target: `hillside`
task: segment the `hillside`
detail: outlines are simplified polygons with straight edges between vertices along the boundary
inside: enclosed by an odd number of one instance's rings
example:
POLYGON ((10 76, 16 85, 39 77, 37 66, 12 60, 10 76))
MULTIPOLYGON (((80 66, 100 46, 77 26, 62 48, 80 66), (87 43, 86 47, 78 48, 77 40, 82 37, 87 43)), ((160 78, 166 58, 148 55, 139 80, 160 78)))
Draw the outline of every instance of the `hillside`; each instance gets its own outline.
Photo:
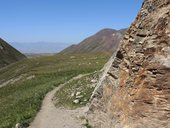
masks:
POLYGON ((94 35, 89 37, 78 44, 77 45, 73 45, 65 49, 61 52, 62 54, 77 53, 89 53, 106 52, 113 52, 116 48, 117 50, 118 44, 119 46, 120 41, 125 33, 126 29, 119 30, 109 29, 104 29, 100 31, 94 35))
POLYGON ((7 43, 7 42, 0 38, 0 68, 4 67, 5 66, 15 62, 23 59, 26 58, 23 54, 18 51, 7 43))
POLYGON ((113 59, 110 64, 105 70, 104 74, 94 93, 88 117, 91 125, 96 128, 170 128, 170 0, 144 0, 142 7, 135 21, 134 21, 124 37, 122 44, 117 53, 112 57, 113 59))
MULTIPOLYGON (((59 55, 59 54, 51 56, 44 56, 32 58, 25 59, 10 65, 5 68, 0 69, 0 128, 14 128, 17 123, 23 124, 23 128, 29 125, 29 123, 33 120, 37 113, 40 109, 42 101, 45 95, 50 91, 64 83, 67 82, 74 77, 80 74, 92 73, 100 70, 107 61, 109 59, 110 55, 104 53, 98 54, 86 54, 66 55, 59 55)), ((85 91, 89 92, 87 94, 88 96, 92 89, 91 88, 85 91)), ((55 119, 51 121, 56 122, 55 119)), ((36 128, 41 128, 40 126, 36 128)))

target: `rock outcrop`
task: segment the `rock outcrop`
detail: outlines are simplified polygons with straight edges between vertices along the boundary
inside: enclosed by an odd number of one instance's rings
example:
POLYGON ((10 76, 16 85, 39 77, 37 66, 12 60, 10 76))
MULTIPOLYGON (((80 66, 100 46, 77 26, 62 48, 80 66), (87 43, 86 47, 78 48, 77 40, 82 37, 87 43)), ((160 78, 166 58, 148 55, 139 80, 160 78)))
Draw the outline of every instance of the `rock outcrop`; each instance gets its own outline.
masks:
POLYGON ((94 35, 87 38, 78 44, 77 45, 73 45, 67 48, 60 52, 62 54, 68 54, 91 53, 108 52, 112 53, 113 52, 117 49, 120 44, 121 39, 122 40, 125 33, 127 29, 116 30, 112 29, 103 29, 94 35))
POLYGON ((88 115, 89 123, 96 128, 170 128, 170 0, 144 0, 142 7, 135 21, 134 21, 124 37, 123 42, 118 51, 109 69, 105 75, 104 79, 95 91, 92 100, 88 115))
POLYGON ((5 66, 15 62, 23 59, 27 57, 21 53, 7 43, 7 42, 0 38, 0 68, 4 67, 5 66))

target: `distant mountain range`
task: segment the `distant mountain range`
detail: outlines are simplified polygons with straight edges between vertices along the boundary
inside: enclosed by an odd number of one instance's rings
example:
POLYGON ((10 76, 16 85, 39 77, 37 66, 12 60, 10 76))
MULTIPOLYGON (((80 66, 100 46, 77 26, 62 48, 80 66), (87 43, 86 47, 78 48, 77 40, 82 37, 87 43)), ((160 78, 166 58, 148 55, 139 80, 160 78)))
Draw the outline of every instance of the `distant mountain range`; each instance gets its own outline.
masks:
POLYGON ((63 54, 76 53, 83 53, 92 52, 90 53, 97 52, 112 52, 116 49, 126 30, 126 29, 117 30, 111 29, 103 29, 94 35, 87 38, 78 44, 75 44, 70 46, 70 43, 61 43, 43 42, 31 42, 33 43, 25 42, 11 42, 10 45, 12 45, 12 46, 20 51, 25 54, 26 53, 32 53, 36 54, 43 53, 59 53, 59 52, 63 54))
POLYGON ((42 53, 57 53, 59 52, 70 45, 70 43, 58 43, 42 42, 36 42, 28 43, 22 42, 24 43, 17 42, 14 42, 10 43, 11 45, 23 53, 35 53, 35 54, 39 53, 37 54, 42 53))
POLYGON ((76 45, 72 45, 60 52, 61 54, 84 53, 89 53, 106 52, 114 52, 112 51, 116 50, 126 31, 126 29, 117 30, 111 29, 104 29, 93 35, 87 38, 78 44, 76 45))
POLYGON ((15 62, 23 59, 26 58, 25 55, 24 55, 14 48, 7 43, 7 42, 0 38, 0 68, 4 67, 5 66, 15 62))

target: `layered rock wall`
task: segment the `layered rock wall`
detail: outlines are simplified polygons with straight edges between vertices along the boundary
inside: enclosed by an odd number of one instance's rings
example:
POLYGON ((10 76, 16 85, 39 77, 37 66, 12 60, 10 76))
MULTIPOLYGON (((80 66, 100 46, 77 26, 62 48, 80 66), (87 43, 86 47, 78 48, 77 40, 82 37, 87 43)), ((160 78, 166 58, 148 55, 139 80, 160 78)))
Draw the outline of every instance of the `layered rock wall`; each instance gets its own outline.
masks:
POLYGON ((94 93, 91 104, 88 116, 90 124, 94 127, 99 128, 170 128, 170 0, 145 0, 139 13, 135 21, 134 21, 124 37, 123 43, 120 47, 112 64, 109 68, 109 71, 105 74, 105 77, 94 93))

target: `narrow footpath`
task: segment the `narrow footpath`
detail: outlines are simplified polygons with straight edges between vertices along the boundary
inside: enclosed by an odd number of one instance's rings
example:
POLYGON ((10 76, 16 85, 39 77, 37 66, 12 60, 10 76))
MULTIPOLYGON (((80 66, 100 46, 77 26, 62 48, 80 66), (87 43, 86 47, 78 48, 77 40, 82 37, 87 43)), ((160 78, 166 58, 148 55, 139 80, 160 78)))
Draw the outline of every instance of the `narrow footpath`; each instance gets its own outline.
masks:
POLYGON ((34 120, 30 125, 29 128, 82 128, 83 121, 78 118, 84 115, 84 108, 80 108, 75 110, 69 110, 61 108, 56 108, 54 104, 52 99, 53 99, 55 93, 58 91, 68 83, 74 80, 79 79, 90 74, 85 74, 83 75, 79 75, 73 78, 67 82, 57 87, 46 95, 43 101, 41 109, 37 114, 37 115, 34 120))

